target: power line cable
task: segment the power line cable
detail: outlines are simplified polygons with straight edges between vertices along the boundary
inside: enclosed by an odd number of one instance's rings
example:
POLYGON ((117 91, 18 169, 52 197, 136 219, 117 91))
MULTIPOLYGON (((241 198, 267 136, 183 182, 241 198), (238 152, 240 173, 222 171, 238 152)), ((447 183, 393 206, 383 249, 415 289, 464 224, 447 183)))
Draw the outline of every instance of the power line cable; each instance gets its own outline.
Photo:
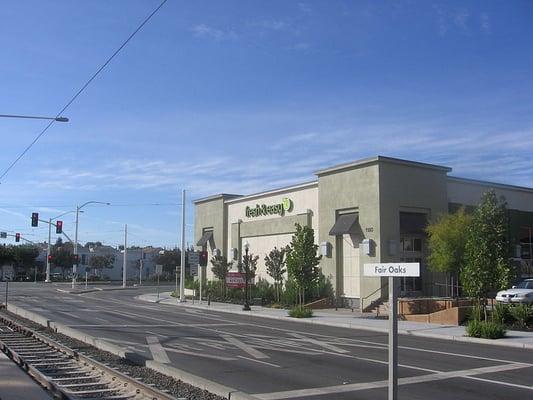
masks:
MULTIPOLYGON (((163 0, 155 10, 150 14, 148 16, 122 44, 86 82, 57 114, 55 118, 59 118, 64 112, 77 98, 91 83, 100 73, 144 26, 159 10, 168 0, 163 0)), ((0 176, 0 182, 7 174, 16 164, 31 148, 48 130, 56 121, 56 119, 52 119, 45 127, 35 138, 22 152, 9 166, 0 176)))

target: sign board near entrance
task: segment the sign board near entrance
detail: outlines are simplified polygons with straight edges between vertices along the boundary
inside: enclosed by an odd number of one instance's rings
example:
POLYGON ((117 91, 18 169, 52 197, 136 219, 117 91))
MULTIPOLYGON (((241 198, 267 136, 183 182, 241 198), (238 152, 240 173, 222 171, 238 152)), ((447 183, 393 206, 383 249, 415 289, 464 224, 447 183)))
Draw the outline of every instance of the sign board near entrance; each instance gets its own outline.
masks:
MULTIPOLYGON (((226 286, 229 288, 244 288, 245 286, 245 275, 244 273, 236 272, 228 272, 227 276, 226 277, 226 286)), ((248 281, 249 286, 254 284, 254 278, 250 278, 248 281)))
POLYGON ((371 263, 369 264, 364 264, 364 276, 385 277, 420 277, 420 263, 371 263))
POLYGON ((245 276, 243 273, 235 272, 228 272, 227 276, 226 277, 226 286, 229 288, 244 288, 245 286, 245 276))

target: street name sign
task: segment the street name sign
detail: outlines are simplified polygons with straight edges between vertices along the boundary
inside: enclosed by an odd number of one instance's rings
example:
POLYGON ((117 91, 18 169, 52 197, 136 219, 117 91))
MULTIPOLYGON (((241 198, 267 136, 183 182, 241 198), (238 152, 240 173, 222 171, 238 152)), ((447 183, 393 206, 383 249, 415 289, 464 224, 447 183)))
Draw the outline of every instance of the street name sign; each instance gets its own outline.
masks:
POLYGON ((420 263, 366 263, 364 265, 364 276, 385 277, 420 277, 420 263))
POLYGON ((364 276, 375 277, 388 277, 389 297, 388 295, 389 305, 389 320, 388 357, 389 361, 388 366, 388 400, 398 400, 398 318, 397 314, 398 308, 397 302, 399 277, 420 277, 420 263, 399 263, 372 263, 364 264, 364 276))

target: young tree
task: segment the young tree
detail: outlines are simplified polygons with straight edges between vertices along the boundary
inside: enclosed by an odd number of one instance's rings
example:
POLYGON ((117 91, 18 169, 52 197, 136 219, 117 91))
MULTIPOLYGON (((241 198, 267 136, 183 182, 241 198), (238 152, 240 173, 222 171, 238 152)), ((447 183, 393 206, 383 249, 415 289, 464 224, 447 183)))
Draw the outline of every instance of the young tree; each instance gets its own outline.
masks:
POLYGON ((286 270, 286 264, 285 255, 287 250, 284 248, 280 249, 274 248, 269 254, 265 256, 265 264, 267 269, 267 273, 273 278, 275 287, 276 295, 276 302, 280 302, 280 291, 286 270))
MULTIPOLYGON (((432 270, 449 274, 457 280, 457 277, 464 264, 464 258, 466 241, 470 225, 472 220, 472 216, 466 213, 463 207, 458 210, 458 211, 452 214, 444 215, 436 222, 428 226, 426 230, 428 234, 428 245, 429 249, 428 266, 432 270)), ((453 285, 452 287, 452 296, 453 294, 453 285)))
POLYGON ((507 233, 508 223, 507 207, 504 198, 498 199, 494 191, 489 191, 483 194, 481 202, 474 212, 465 247, 465 262, 460 275, 463 288, 469 296, 483 300, 483 308, 489 292, 507 288, 513 278, 513 271, 509 261, 507 233))
POLYGON ((286 263, 289 276, 293 279, 298 290, 298 302, 301 308, 305 303, 305 290, 310 288, 319 280, 320 270, 318 267, 321 257, 317 255, 318 246, 314 241, 314 232, 312 228, 307 226, 302 226, 296 223, 296 232, 293 236, 290 244, 287 249, 287 258, 286 263))
POLYGON ((24 271, 24 273, 28 273, 30 269, 35 268, 35 260, 39 254, 39 248, 32 245, 21 245, 19 246, 15 246, 12 248, 13 256, 13 266, 18 269, 24 271))
POLYGON ((89 262, 89 266, 96 270, 100 272, 105 268, 112 268, 114 264, 115 260, 115 256, 113 255, 93 255, 92 257, 91 255, 89 262))
POLYGON ((227 274, 233 263, 228 261, 225 256, 219 255, 215 255, 211 260, 212 267, 211 269, 216 278, 220 281, 221 289, 223 294, 225 295, 226 290, 226 278, 227 274))
MULTIPOLYGON (((238 263, 238 271, 245 274, 245 279, 249 282, 255 277, 257 268, 257 262, 260 256, 255 256, 251 253, 248 253, 248 255, 244 254, 242 258, 242 263, 238 263)), ((250 295, 251 291, 252 290, 248 291, 248 295, 250 295)))
POLYGON ((176 267, 181 265, 181 250, 178 248, 171 250, 166 250, 161 254, 158 255, 155 259, 155 264, 159 264, 163 266, 163 270, 167 273, 175 273, 176 267))

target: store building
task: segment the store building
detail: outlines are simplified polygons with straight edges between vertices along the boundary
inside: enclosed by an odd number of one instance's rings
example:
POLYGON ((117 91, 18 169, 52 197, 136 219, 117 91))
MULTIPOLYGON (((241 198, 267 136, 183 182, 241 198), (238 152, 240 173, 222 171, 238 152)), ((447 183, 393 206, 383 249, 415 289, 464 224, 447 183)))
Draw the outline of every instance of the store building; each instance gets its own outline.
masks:
MULTIPOLYGON (((251 195, 219 194, 195 200, 195 240, 197 248, 209 251, 209 259, 217 252, 236 262, 241 257, 243 242, 248 241, 252 253, 259 256, 257 278, 271 279, 266 273, 264 258, 274 247, 281 248, 290 242, 296 223, 314 228, 316 242, 322 255, 320 266, 324 275, 331 281, 338 298, 357 308, 362 300, 367 304, 386 295, 386 288, 380 278, 363 277, 363 263, 407 261, 421 263, 421 276, 417 278, 403 278, 401 292, 405 295, 436 295, 442 292, 438 286, 445 283, 446 276, 432 272, 426 266, 427 248, 426 225, 442 215, 463 206, 476 206, 483 192, 493 189, 507 200, 510 217, 510 253, 524 274, 532 274, 533 242, 533 189, 448 176, 451 168, 443 166, 379 156, 319 170, 315 173, 317 180, 251 195)), ((207 266, 204 276, 212 280, 211 265, 207 266)))

